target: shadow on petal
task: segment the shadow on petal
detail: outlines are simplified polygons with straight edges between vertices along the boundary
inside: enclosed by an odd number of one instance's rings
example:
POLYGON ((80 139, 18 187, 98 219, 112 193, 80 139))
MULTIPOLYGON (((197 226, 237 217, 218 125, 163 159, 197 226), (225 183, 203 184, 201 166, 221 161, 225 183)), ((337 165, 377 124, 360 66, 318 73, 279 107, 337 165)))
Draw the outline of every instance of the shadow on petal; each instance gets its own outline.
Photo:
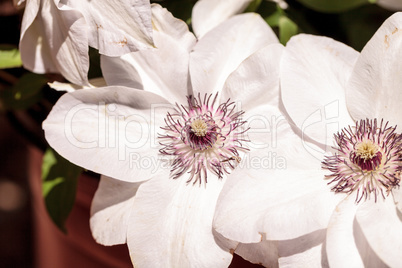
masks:
MULTIPOLYGON (((353 234, 354 232, 355 243, 361 258, 363 262, 365 267, 388 267, 378 256, 375 252, 370 246, 367 240, 364 235, 362 230, 359 224, 355 218, 353 222, 353 234)), ((392 235, 391 233, 388 235, 392 235)))
POLYGON ((326 229, 321 229, 294 239, 278 241, 278 247, 281 257, 285 257, 299 253, 301 253, 307 250, 319 245, 325 241, 326 233, 326 229))

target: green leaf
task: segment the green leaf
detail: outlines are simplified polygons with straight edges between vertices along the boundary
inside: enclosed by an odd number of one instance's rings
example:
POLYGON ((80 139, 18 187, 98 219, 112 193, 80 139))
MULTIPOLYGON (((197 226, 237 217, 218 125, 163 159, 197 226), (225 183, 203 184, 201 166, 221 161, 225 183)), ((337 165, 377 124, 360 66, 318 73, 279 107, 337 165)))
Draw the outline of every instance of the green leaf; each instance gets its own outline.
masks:
POLYGON ((5 109, 25 109, 29 107, 38 101, 42 98, 42 88, 47 84, 47 79, 42 75, 31 73, 27 73, 20 77, 20 78, 16 84, 10 88, 2 91, 0 91, 0 101, 2 105, 5 109))
POLYGON ((291 20, 289 18, 285 16, 281 16, 279 19, 279 24, 278 22, 279 30, 279 39, 282 44, 285 45, 292 36, 297 34, 298 32, 298 26, 291 20))
POLYGON ((256 12, 256 11, 259 7, 262 1, 263 0, 253 0, 248 6, 244 12, 246 13, 247 12, 256 12))
POLYGON ((90 79, 100 77, 102 77, 101 67, 100 60, 100 56, 99 51, 91 47, 89 47, 89 54, 90 64, 88 74, 88 78, 90 79))
POLYGON ((62 157, 52 149, 48 148, 44 155, 42 167, 42 190, 47 210, 51 218, 58 228, 60 228, 63 232, 67 232, 65 225, 65 223, 74 205, 77 185, 78 178, 82 171, 81 167, 76 166, 62 157))
POLYGON ((6 45, 0 45, 0 69, 12 68, 21 67, 22 65, 20 54, 18 49, 12 46, 6 45))
POLYGON ((283 11, 280 9, 278 9, 278 10, 269 16, 265 18, 265 20, 270 27, 278 27, 279 25, 279 21, 280 19, 283 15, 283 11))
POLYGON ((337 13, 347 11, 353 9, 357 7, 365 4, 369 4, 371 2, 368 0, 297 0, 306 6, 314 10, 322 12, 333 13, 337 13))
POLYGON ((26 99, 38 94, 46 84, 47 83, 47 79, 42 75, 33 73, 27 73, 22 76, 21 76, 19 80, 14 86, 12 89, 15 92, 13 93, 21 96, 18 99, 24 98, 22 99, 26 99))

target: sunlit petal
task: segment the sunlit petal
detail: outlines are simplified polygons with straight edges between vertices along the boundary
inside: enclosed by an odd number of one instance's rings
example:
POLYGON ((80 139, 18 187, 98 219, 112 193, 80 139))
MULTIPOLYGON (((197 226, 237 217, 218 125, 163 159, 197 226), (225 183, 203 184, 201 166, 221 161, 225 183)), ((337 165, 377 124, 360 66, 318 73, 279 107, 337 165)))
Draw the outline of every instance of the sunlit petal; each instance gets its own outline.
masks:
POLYGON ((157 49, 151 50, 146 50, 124 55, 120 58, 114 58, 105 56, 101 58, 102 70, 108 85, 120 85, 144 89, 164 97, 172 102, 186 103, 186 95, 191 94, 188 91, 188 71, 189 53, 195 43, 195 39, 194 35, 190 33, 187 26, 184 22, 173 17, 171 13, 157 5, 152 6, 153 15, 154 35, 154 39, 157 49))
POLYGON ((309 35, 297 35, 288 42, 283 57, 281 67, 281 92, 284 105, 291 118, 304 134, 325 145, 332 146, 333 134, 345 126, 353 123, 346 109, 345 94, 345 89, 346 83, 352 71, 352 68, 359 54, 351 48, 341 43, 329 38, 309 35))
POLYGON ((171 179, 166 175, 151 179, 140 187, 135 198, 128 233, 127 241, 134 266, 143 267, 227 267, 232 259, 230 248, 223 247, 215 240, 212 229, 212 220, 218 195, 226 179, 219 179, 213 176, 210 177, 207 184, 187 184, 185 178, 171 179))
POLYGON ((21 57, 25 68, 34 72, 41 73, 57 72, 62 74, 66 79, 75 84, 80 85, 88 85, 87 73, 89 68, 88 42, 85 19, 79 11, 71 9, 65 6, 59 6, 50 0, 42 1, 28 1, 22 24, 20 45, 21 57))
POLYGON ((153 46, 152 35, 151 9, 149 0, 110 0, 84 1, 68 0, 63 3, 67 6, 81 11, 87 24, 88 38, 89 45, 99 50, 100 53, 110 56, 120 56, 126 53, 143 49, 151 48, 153 46))
POLYGON ((356 120, 370 118, 383 118, 392 125, 402 125, 401 109, 402 95, 400 88, 402 81, 402 77, 399 75, 402 71, 402 64, 400 60, 402 56, 402 13, 397 13, 387 19, 363 49, 354 69, 347 88, 347 103, 348 109, 352 117, 356 120))
POLYGON ((251 13, 236 16, 224 22, 215 28, 198 41, 190 57, 190 67, 191 81, 194 92, 199 92, 202 96, 205 93, 213 93, 221 90, 227 78, 239 65, 243 60, 258 50, 267 45, 279 42, 273 31, 259 15, 251 13))
POLYGON ((196 3, 193 8, 192 15, 192 25, 195 33, 197 37, 201 37, 209 31, 232 16, 241 13, 249 5, 252 0, 227 0, 223 1, 209 0, 201 0, 196 3))
POLYGON ((93 237, 99 243, 105 245, 113 245, 126 243, 127 233, 127 229, 130 224, 129 220, 133 205, 135 195, 142 182, 134 183, 125 182, 104 176, 102 176, 97 190, 92 201, 90 225, 93 237))
POLYGON ((400 265, 402 258, 400 252, 402 252, 402 220, 398 217, 393 198, 388 198, 384 200, 377 200, 377 202, 373 199, 364 201, 359 207, 356 214, 356 218, 363 232, 365 237, 373 250, 384 262, 391 267, 396 267, 400 265))
POLYGON ((63 156, 76 164, 91 170, 111 177, 129 182, 134 182, 148 179, 155 171, 156 166, 152 166, 158 158, 158 149, 149 149, 157 146, 156 136, 159 129, 155 126, 163 126, 166 112, 171 108, 170 103, 161 97, 149 92, 123 87, 108 87, 80 90, 64 95, 53 109, 43 124, 46 138, 50 145, 63 156))

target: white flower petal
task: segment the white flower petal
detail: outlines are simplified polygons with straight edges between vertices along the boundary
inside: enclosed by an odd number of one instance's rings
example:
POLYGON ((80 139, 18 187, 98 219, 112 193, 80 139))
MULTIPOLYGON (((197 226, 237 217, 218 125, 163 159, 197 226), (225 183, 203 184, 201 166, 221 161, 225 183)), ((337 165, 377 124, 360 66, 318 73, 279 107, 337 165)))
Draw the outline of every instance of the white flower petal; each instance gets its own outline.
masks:
POLYGON ((326 247, 329 264, 333 267, 363 267, 363 263, 358 250, 355 244, 354 230, 353 225, 356 211, 358 207, 355 203, 355 196, 353 195, 348 196, 337 206, 332 215, 328 226, 327 233, 326 247))
POLYGON ((203 0, 197 2, 194 6, 192 12, 192 26, 197 37, 200 37, 204 35, 209 31, 232 16, 240 13, 245 10, 252 0, 223 0, 225 1, 217 0, 203 0))
POLYGON ((209 177, 206 184, 187 184, 185 176, 175 180, 169 178, 167 173, 165 176, 155 177, 141 186, 137 193, 130 222, 127 241, 134 267, 226 267, 230 264, 232 256, 229 252, 229 248, 222 247, 213 235, 212 220, 217 199, 225 179, 220 180, 213 176, 209 177))
POLYGON ((279 266, 283 268, 286 267, 329 267, 327 259, 325 250, 323 246, 325 242, 326 229, 321 229, 300 237, 290 240, 280 241, 276 241, 278 249, 279 261, 279 266))
MULTIPOLYGON (((284 47, 280 44, 271 44, 259 50, 243 61, 237 69, 229 76, 221 93, 221 102, 230 98, 239 107, 245 112, 243 119, 247 121, 245 127, 250 128, 247 132, 247 136, 250 141, 247 145, 252 149, 261 149, 269 147, 274 148, 278 148, 278 140, 282 140, 293 139, 295 143, 291 143, 293 147, 288 146, 288 141, 281 145, 283 153, 288 152, 291 154, 295 154, 294 148, 301 148, 307 151, 314 156, 320 161, 323 159, 323 151, 317 148, 306 140, 296 136, 283 113, 283 108, 280 100, 279 85, 279 64, 284 47)), ((253 152, 254 155, 260 151, 262 157, 266 157, 266 152, 260 150, 253 152)))
POLYGON ((321 169, 321 163, 300 146, 298 138, 286 137, 282 140, 278 140, 277 148, 269 148, 258 150, 265 152, 265 156, 255 150, 250 154, 249 159, 245 158, 241 163, 242 167, 238 167, 233 173, 223 189, 217 207, 214 222, 214 228, 227 238, 244 243, 251 243, 260 242, 264 233, 267 240, 275 240, 292 239, 326 227, 328 223, 332 210, 339 201, 339 196, 332 193, 324 178, 325 171, 321 169))
POLYGON ((368 243, 355 216, 360 204, 355 204, 356 194, 352 194, 339 204, 332 215, 327 231, 326 249, 330 267, 387 267, 378 257, 368 243))
POLYGON ((229 100, 234 101, 238 108, 245 112, 243 119, 246 121, 245 128, 250 128, 246 134, 250 141, 247 145, 249 149, 260 149, 269 146, 275 146, 279 134, 283 138, 287 135, 285 130, 291 130, 280 110, 279 97, 279 64, 283 48, 282 44, 271 44, 259 50, 243 61, 240 65, 228 78, 220 95, 221 102, 229 100), (268 135, 272 136, 270 140, 266 139, 268 135))
POLYGON ((120 85, 144 89, 164 97, 173 103, 177 102, 181 104, 187 103, 186 96, 190 93, 187 91, 188 83, 188 71, 189 53, 195 42, 195 37, 189 31, 187 26, 184 22, 173 17, 171 13, 157 5, 152 8, 153 13, 154 35, 154 39, 157 49, 151 50, 146 50, 124 55, 120 58, 105 57, 101 57, 102 71, 108 85, 120 85))
POLYGON ((398 216, 394 201, 390 196, 384 200, 380 197, 376 203, 374 199, 364 201, 359 207, 356 214, 356 218, 368 242, 377 255, 390 267, 396 267, 400 266, 402 262, 402 258, 401 254, 402 250, 402 221, 398 216))
POLYGON ((88 88, 84 86, 79 86, 74 84, 68 83, 63 83, 56 81, 52 83, 48 83, 49 87, 50 87, 58 91, 74 92, 75 90, 79 89, 88 88))
MULTIPOLYGON (((176 18, 166 9, 158 5, 152 5, 152 20, 154 32, 160 33, 162 35, 175 41, 179 47, 181 47, 190 52, 195 44, 196 40, 195 36, 190 32, 186 23, 181 20, 176 18)), ((161 37, 156 44, 155 42, 157 48, 164 45, 161 37)))
POLYGON ((88 43, 85 19, 79 11, 68 9, 64 7, 60 7, 51 0, 43 0, 39 5, 38 1, 28 1, 27 4, 22 24, 20 45, 21 57, 25 68, 31 71, 39 73, 57 72, 62 74, 66 79, 75 84, 80 85, 88 85, 87 73, 89 68, 88 43))
POLYGON ((52 83, 48 83, 49 86, 54 89, 58 91, 61 91, 72 92, 78 89, 85 89, 97 87, 102 87, 106 86, 106 83, 104 78, 103 77, 99 77, 99 78, 90 79, 89 81, 89 85, 91 86, 81 86, 69 83, 63 83, 56 81, 52 83))
POLYGON ((325 241, 326 229, 321 229, 294 239, 288 240, 273 241, 271 240, 264 240, 258 243, 244 244, 240 243, 234 252, 247 260, 253 263, 261 264, 267 267, 328 267, 325 249, 323 248, 323 244, 325 241))
POLYGON ((153 174, 158 163, 158 152, 157 133, 160 127, 165 125, 164 119, 167 112, 171 112, 172 105, 163 98, 152 93, 134 89, 116 86, 111 87, 80 90, 63 95, 56 104, 43 124, 46 139, 53 148, 65 158, 78 165, 104 175, 130 182, 146 180, 153 174))
POLYGON ((282 58, 281 71, 281 92, 285 108, 296 125, 301 129, 302 133, 325 145, 332 146, 333 137, 333 133, 338 131, 343 127, 347 125, 354 124, 347 111, 344 91, 346 83, 352 71, 352 68, 359 54, 351 48, 341 43, 329 38, 301 34, 291 38, 287 44, 282 58))
MULTIPOLYGON (((81 11, 87 23, 88 39, 89 45, 99 50, 100 53, 110 56, 120 56, 126 53, 143 49, 149 48, 153 46, 152 35, 151 8, 149 0, 115 0, 113 1, 107 0, 87 1, 67 0, 64 5, 81 11)), ((60 2, 59 6, 64 6, 60 2)))
POLYGON ((246 243, 259 241, 261 238, 261 233, 266 234, 267 239, 273 240, 280 239, 290 239, 324 228, 328 223, 330 216, 330 208, 334 207, 337 201, 324 182, 320 183, 319 180, 323 180, 322 172, 301 172, 277 172, 277 174, 269 174, 260 177, 259 181, 243 175, 244 183, 238 183, 234 189, 220 199, 215 222, 215 228, 226 237, 230 239, 246 243), (245 204, 239 204, 235 200, 231 205, 229 200, 234 200, 235 196, 245 204), (278 190, 284 188, 284 192, 278 190), (238 215, 229 215, 235 213, 238 215), (226 224, 225 221, 231 221, 226 224), (284 179, 288 177, 292 179, 284 179))
POLYGON ((221 94, 221 100, 224 101, 228 99, 241 101, 241 107, 245 112, 249 112, 253 108, 263 105, 271 104, 279 108, 279 65, 282 54, 283 48, 282 44, 271 44, 259 50, 243 61, 235 71, 228 77, 221 94))
POLYGON ((20 8, 23 7, 24 3, 25 5, 25 0, 13 0, 14 5, 18 7, 16 8, 20 8))
MULTIPOLYGON (((107 85, 111 86, 114 85, 124 86, 132 88, 143 89, 142 81, 140 76, 135 66, 134 55, 135 54, 129 53, 119 57, 110 57, 102 55, 100 57, 101 66, 102 74, 106 81, 107 85)), ((136 54, 142 52, 135 52, 136 54)))
POLYGON ((97 190, 92 201, 91 212, 90 225, 93 237, 99 243, 103 245, 113 245, 126 243, 127 233, 127 229, 130 223, 129 220, 133 205, 135 195, 142 182, 136 183, 131 183, 125 182, 104 176, 102 176, 97 190))
MULTIPOLYGON (((44 73, 46 69, 52 72, 58 72, 58 71, 52 60, 49 47, 46 41, 45 31, 43 28, 39 10, 40 10, 41 2, 40 0, 27 1, 21 25, 21 32, 19 49, 21 53, 21 58, 26 69, 39 73, 44 73), (36 19, 37 15, 39 19, 36 19)), ((51 4, 48 0, 47 4, 51 4)))
POLYGON ((221 90, 229 74, 235 70, 243 60, 261 48, 272 43, 278 43, 277 38, 272 30, 259 15, 252 13, 249 13, 235 16, 216 27, 199 40, 190 56, 190 74, 194 92, 200 93, 201 95, 213 93, 221 90))
MULTIPOLYGON (((303 142, 292 130, 286 119, 280 111, 278 106, 267 104, 265 105, 258 105, 255 107, 248 110, 244 109, 245 113, 242 119, 246 121, 244 128, 249 130, 245 134, 245 139, 250 141, 246 143, 247 147, 251 152, 246 161, 259 161, 257 159, 266 160, 272 157, 279 161, 274 164, 278 167, 286 168, 288 153, 293 156, 301 148, 304 152, 303 142), (281 141, 292 138, 293 142, 285 144, 281 141), (296 149, 291 146, 297 146, 296 149)), ((246 163, 244 167, 250 167, 250 163, 246 163)), ((271 102, 275 102, 275 98, 269 101, 271 102)), ((240 100, 238 104, 242 104, 240 100)))
POLYGON ((24 53, 29 49, 35 48, 32 44, 36 43, 35 38, 39 38, 34 34, 44 34, 36 32, 42 29, 35 25, 39 24, 39 19, 36 23, 35 20, 38 15, 40 7, 40 0, 31 0, 26 3, 26 9, 25 9, 21 24, 20 46, 22 61, 26 62, 27 66, 31 66, 33 70, 34 58, 30 58, 35 54, 30 55, 29 53, 24 53), (26 39, 31 40, 31 46, 26 46, 27 42, 26 39), (29 28, 35 28, 35 30, 28 31, 29 28))
POLYGON ((285 118, 279 110, 279 64, 283 48, 281 44, 272 44, 261 49, 243 61, 237 69, 228 77, 220 96, 221 102, 229 99, 235 102, 238 108, 245 112, 243 119, 247 121, 245 128, 250 128, 247 132, 247 136, 250 141, 247 145, 250 149, 254 148, 259 149, 270 145, 275 146, 276 140, 278 135, 287 135, 281 131, 282 121, 286 122, 285 118), (266 140, 269 134, 271 135, 271 140, 266 140))
POLYGON ((396 207, 397 207, 400 213, 402 213, 402 188, 400 187, 396 188, 395 187, 392 191, 392 193, 396 207))
POLYGON ((390 121, 391 125, 402 125, 401 109, 402 95, 400 88, 402 82, 402 77, 400 74, 402 71, 402 64, 400 60, 402 56, 402 13, 396 13, 385 21, 372 38, 363 49, 354 69, 347 88, 347 105, 350 113, 355 120, 364 119, 383 118, 387 121, 390 121))

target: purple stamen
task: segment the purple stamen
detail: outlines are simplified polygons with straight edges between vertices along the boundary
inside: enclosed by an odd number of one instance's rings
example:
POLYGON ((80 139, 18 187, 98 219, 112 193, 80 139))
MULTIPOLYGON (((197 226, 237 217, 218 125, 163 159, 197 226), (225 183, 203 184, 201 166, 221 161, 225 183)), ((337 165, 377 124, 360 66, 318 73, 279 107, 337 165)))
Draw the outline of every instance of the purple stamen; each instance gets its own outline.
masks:
POLYGON ((384 191, 388 194, 394 187, 399 186, 400 178, 400 174, 402 170, 402 135, 396 133, 396 127, 388 127, 388 121, 384 125, 382 119, 378 126, 376 119, 372 120, 366 119, 356 123, 352 129, 351 125, 335 135, 335 139, 337 146, 335 155, 325 157, 323 164, 323 168, 333 172, 325 177, 331 181, 327 184, 337 183, 331 189, 336 192, 349 193, 356 191, 356 202, 360 202, 363 198, 367 199, 372 192, 376 201, 379 193, 385 198, 384 191))
POLYGON ((174 156, 175 158, 171 167, 171 177, 175 180, 185 173, 189 174, 188 183, 193 181, 193 183, 205 181, 206 183, 208 170, 220 178, 235 168, 240 159, 239 155, 239 151, 248 151, 241 143, 249 141, 243 137, 248 129, 241 129, 246 122, 241 119, 243 111, 236 112, 234 102, 230 102, 230 98, 226 102, 219 104, 215 109, 215 104, 217 100, 217 95, 216 93, 210 105, 212 95, 205 94, 202 99, 199 93, 198 97, 188 96, 188 108, 182 105, 176 104, 176 113, 172 114, 168 113, 165 120, 166 126, 160 128, 166 132, 165 134, 159 135, 160 143, 163 147, 160 151, 161 154, 174 156))

